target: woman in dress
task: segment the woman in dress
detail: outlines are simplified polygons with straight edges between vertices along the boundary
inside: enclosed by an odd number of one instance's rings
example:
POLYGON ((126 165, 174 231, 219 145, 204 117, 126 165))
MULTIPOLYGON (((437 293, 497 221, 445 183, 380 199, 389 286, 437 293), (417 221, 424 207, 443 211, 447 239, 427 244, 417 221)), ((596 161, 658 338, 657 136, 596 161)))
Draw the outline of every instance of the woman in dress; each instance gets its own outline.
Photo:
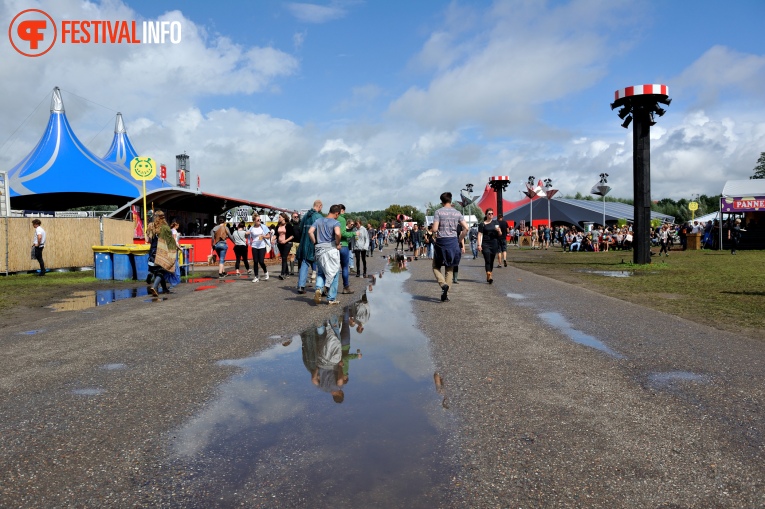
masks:
MULTIPOLYGON (((146 227, 145 240, 150 246, 148 262, 149 270, 153 280, 150 284, 148 291, 153 297, 158 297, 158 289, 161 284, 163 293, 171 293, 168 287, 168 283, 174 285, 181 281, 176 275, 173 267, 159 265, 157 258, 164 260, 174 260, 177 264, 177 245, 173 236, 172 231, 166 221, 164 212, 160 210, 155 210, 153 221, 146 227)), ((151 282, 147 278, 147 283, 151 282)))
POLYGON ((259 216, 253 216, 253 224, 248 231, 253 260, 254 278, 252 282, 259 282, 258 271, 259 265, 263 270, 264 274, 263 279, 268 280, 269 276, 265 262, 265 257, 267 249, 270 244, 273 235, 271 231, 267 226, 263 225, 259 216))
POLYGON ((281 213, 279 216, 278 223, 276 229, 277 239, 277 243, 281 259, 281 273, 278 279, 285 280, 289 275, 288 257, 292 246, 292 242, 294 238, 294 230, 290 222, 289 214, 281 213))
POLYGON ((483 222, 479 224, 478 231, 478 249, 484 256, 486 276, 488 284, 493 284, 492 272, 494 260, 498 249, 498 239, 501 232, 498 221, 494 219, 493 210, 490 208, 485 210, 485 217, 483 222))

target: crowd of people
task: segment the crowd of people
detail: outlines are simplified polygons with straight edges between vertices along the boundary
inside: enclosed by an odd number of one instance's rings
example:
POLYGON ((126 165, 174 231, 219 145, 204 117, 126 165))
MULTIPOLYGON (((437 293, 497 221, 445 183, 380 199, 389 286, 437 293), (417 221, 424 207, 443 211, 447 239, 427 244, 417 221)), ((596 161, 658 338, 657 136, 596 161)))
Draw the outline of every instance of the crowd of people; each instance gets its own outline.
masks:
MULTIPOLYGON (((233 233, 222 216, 210 233, 211 247, 218 260, 219 278, 228 277, 224 264, 230 239, 234 247, 236 273, 253 276, 252 283, 270 279, 265 259, 269 249, 280 255, 280 280, 297 277, 295 285, 298 294, 307 294, 307 288, 313 288, 313 300, 317 303, 338 304, 337 293, 354 294, 350 277, 367 278, 367 258, 389 246, 394 246, 396 254, 390 260, 429 260, 441 292, 441 302, 449 302, 449 292, 459 281, 459 264, 468 240, 473 259, 483 256, 487 284, 493 284, 495 269, 507 267, 507 245, 546 249, 558 246, 566 252, 624 250, 633 248, 632 224, 594 227, 588 231, 574 226, 512 226, 491 208, 485 210, 484 220, 468 228, 463 215, 451 205, 452 193, 445 192, 440 196, 442 207, 436 210, 431 224, 422 227, 415 223, 409 228, 389 228, 384 223, 379 229, 360 218, 346 216, 345 204, 334 204, 324 214, 322 201, 318 199, 304 215, 281 213, 273 227, 269 227, 256 215, 249 227, 243 222, 236 224, 233 233), (248 254, 252 255, 253 267, 249 267, 248 254)), ((658 256, 667 256, 676 242, 685 251, 689 234, 703 236, 702 247, 717 248, 719 228, 716 220, 705 224, 695 221, 680 225, 664 224, 650 231, 652 245, 659 247, 658 256)), ((159 286, 169 292, 165 282, 173 279, 168 270, 163 271, 154 260, 157 251, 174 249, 177 243, 177 222, 167 226, 162 211, 156 211, 154 220, 147 228, 147 241, 151 246, 150 268, 151 292, 156 295, 159 286)), ((741 219, 724 224, 733 255, 745 229, 741 227, 741 219)), ((44 234, 35 233, 35 242, 44 245, 44 234)), ((35 255, 42 249, 35 244, 35 255)))

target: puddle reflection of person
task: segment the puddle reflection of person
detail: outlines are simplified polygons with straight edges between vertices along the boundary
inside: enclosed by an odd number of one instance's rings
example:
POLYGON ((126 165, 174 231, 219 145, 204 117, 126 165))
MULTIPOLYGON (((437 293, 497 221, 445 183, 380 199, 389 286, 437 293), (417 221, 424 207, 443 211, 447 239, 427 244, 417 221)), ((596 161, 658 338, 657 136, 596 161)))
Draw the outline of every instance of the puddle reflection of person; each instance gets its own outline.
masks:
POLYGON ((449 405, 445 394, 443 378, 441 376, 438 372, 434 372, 434 382, 436 390, 438 394, 444 396, 442 402, 442 407, 449 410, 449 405))
POLYGON ((342 347, 342 361, 341 361, 343 376, 343 380, 344 384, 347 384, 349 380, 349 373, 350 361, 354 359, 362 359, 361 349, 357 349, 355 354, 350 354, 351 338, 350 328, 354 326, 354 321, 350 313, 350 309, 346 306, 344 313, 341 326, 340 327, 340 339, 342 347))
POLYGON ((318 336, 316 346, 316 367, 312 374, 312 383, 323 391, 330 393, 336 403, 342 403, 344 400, 344 393, 341 388, 345 382, 343 377, 342 362, 342 347, 337 331, 329 323, 326 327, 322 326, 317 329, 318 336))
POLYGON ((353 304, 352 308, 351 322, 351 326, 356 328, 357 333, 361 334, 364 330, 364 326, 368 321, 370 317, 370 308, 366 294, 364 294, 360 300, 353 304))

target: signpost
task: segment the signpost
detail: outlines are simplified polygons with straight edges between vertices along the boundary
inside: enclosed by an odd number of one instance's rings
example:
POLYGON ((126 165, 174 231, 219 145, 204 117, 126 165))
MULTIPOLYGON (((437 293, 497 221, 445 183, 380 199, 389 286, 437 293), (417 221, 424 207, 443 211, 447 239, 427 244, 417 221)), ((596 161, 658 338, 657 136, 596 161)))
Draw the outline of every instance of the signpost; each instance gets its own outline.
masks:
POLYGON ((698 203, 694 201, 690 201, 688 205, 689 210, 692 212, 692 217, 691 221, 695 220, 695 211, 698 210, 698 203))
POLYGON ((135 179, 143 182, 143 217, 145 222, 147 217, 146 196, 146 181, 155 178, 157 167, 156 163, 151 157, 139 157, 132 158, 130 165, 131 176, 135 179))

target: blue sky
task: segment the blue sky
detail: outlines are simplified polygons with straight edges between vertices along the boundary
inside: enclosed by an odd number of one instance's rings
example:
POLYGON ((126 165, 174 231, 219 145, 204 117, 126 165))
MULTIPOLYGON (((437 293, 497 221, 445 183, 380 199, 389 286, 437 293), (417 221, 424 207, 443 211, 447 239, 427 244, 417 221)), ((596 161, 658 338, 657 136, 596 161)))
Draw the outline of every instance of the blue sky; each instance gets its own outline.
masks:
POLYGON ((609 173, 613 196, 632 196, 631 134, 608 107, 615 89, 642 83, 667 83, 673 103, 652 131, 652 197, 688 198, 695 193, 718 194, 726 180, 748 178, 765 144, 765 56, 759 28, 765 12, 765 1, 712 2, 583 0, 577 1, 422 1, 250 2, 164 1, 84 2, 72 0, 3 1, 0 15, 5 27, 21 9, 39 7, 58 19, 178 19, 183 24, 183 42, 176 46, 56 46, 49 54, 33 59, 16 54, 7 42, 0 45, 0 60, 5 76, 16 76, 0 83, 0 168, 9 169, 34 147, 45 126, 50 89, 61 86, 68 116, 77 134, 96 154, 105 152, 111 140, 114 112, 122 111, 133 145, 142 153, 174 165, 174 155, 185 150, 191 157, 192 171, 201 175, 203 190, 301 209, 320 196, 327 203, 343 201, 352 210, 382 208, 393 202, 422 206, 446 190, 457 191, 471 181, 480 193, 490 175, 511 175, 510 200, 530 175, 551 179, 563 194, 587 193, 601 171, 609 173))

